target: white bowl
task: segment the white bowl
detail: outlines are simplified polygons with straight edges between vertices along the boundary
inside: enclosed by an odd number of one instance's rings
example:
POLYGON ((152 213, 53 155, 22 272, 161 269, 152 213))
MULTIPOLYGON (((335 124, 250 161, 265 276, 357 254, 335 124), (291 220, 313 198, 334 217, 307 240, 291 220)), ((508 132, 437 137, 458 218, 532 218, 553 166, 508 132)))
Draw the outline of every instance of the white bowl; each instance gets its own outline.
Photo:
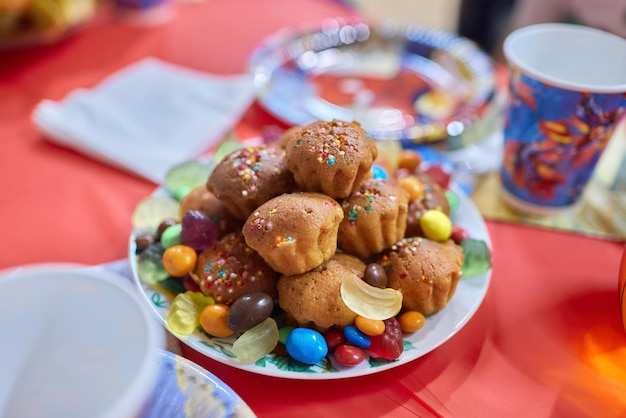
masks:
POLYGON ((163 344, 165 333, 141 301, 133 287, 118 276, 102 271, 65 267, 43 267, 15 271, 0 278, 0 417, 113 417, 118 418, 139 416, 154 387, 159 367, 159 349, 163 344))

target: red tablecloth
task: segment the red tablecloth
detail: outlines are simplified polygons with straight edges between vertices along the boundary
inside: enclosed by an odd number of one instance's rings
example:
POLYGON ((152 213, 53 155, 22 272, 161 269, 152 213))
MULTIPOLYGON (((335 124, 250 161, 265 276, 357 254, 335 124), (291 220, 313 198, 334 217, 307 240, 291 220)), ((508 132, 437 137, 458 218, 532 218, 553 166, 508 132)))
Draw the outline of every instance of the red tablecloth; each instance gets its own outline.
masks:
MULTIPOLYGON (((617 291, 618 270, 623 244, 523 226, 487 222, 494 246, 492 283, 484 302, 474 317, 456 336, 428 355, 413 362, 382 373, 359 378, 333 381, 292 381, 256 375, 219 364, 185 348, 184 355, 209 369, 237 391, 259 416, 275 417, 310 416, 387 416, 532 417, 626 416, 626 335, 621 325, 617 291)), ((131 214, 138 201, 155 189, 153 184, 46 141, 31 125, 30 111, 42 98, 59 99, 76 87, 90 87, 112 72, 148 55, 204 71, 221 74, 244 73, 248 55, 261 38, 282 27, 329 17, 355 13, 337 2, 320 0, 205 0, 198 3, 179 3, 176 19, 165 25, 153 27, 129 27, 105 14, 82 31, 55 45, 0 53, 0 178, 1 182, 0 229, 4 242, 0 251, 0 269, 23 264, 50 262, 102 263, 126 257, 131 214)), ((254 105, 236 128, 241 135, 252 135, 264 124, 278 122, 254 105)))

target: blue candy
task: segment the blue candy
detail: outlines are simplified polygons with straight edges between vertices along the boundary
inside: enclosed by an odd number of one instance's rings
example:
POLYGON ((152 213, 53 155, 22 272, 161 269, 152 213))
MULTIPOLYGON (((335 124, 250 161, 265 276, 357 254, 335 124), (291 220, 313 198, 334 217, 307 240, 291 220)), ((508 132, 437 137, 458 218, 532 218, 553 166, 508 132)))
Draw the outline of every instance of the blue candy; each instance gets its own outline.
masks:
POLYGON ((328 346, 322 334, 314 330, 306 328, 295 328, 288 334, 285 346, 288 353, 292 358, 305 364, 314 364, 324 358, 328 353, 328 346))
POLYGON ((359 329, 354 326, 348 326, 344 328, 344 335, 347 341, 353 345, 360 348, 367 348, 371 345, 371 341, 369 336, 360 331, 359 329))
POLYGON ((388 178, 388 175, 386 171, 382 166, 374 164, 372 167, 372 178, 377 179, 384 180, 388 178))

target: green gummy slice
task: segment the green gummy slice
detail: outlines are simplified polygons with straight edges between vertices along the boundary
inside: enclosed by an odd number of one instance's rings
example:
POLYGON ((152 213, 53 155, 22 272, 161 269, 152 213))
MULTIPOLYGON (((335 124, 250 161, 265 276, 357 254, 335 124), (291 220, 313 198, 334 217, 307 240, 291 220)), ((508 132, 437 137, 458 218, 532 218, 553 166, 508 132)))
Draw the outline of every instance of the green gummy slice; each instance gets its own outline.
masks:
POLYGON ((492 267, 490 250, 485 241, 469 238, 460 244, 464 252, 464 261, 462 267, 462 271, 463 277, 472 277, 486 272, 492 267))
POLYGON ((175 166, 168 170, 166 174, 163 186, 170 194, 178 199, 182 198, 184 191, 189 191, 198 186, 205 184, 214 167, 213 162, 204 163, 195 160, 184 162, 175 166))

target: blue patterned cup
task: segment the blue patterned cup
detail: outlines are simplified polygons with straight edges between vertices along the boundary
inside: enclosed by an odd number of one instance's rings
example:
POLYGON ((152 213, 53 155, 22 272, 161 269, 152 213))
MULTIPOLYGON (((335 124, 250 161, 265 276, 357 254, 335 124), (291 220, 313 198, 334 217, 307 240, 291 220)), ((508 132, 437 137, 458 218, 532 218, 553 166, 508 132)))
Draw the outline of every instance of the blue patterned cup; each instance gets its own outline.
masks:
POLYGON ((511 33, 505 40, 504 51, 510 70, 508 103, 505 116, 505 142, 501 173, 503 199, 516 211, 532 214, 542 215, 560 212, 577 204, 618 122, 626 111, 626 40, 613 34, 584 26, 567 24, 539 24, 525 27, 511 33))

